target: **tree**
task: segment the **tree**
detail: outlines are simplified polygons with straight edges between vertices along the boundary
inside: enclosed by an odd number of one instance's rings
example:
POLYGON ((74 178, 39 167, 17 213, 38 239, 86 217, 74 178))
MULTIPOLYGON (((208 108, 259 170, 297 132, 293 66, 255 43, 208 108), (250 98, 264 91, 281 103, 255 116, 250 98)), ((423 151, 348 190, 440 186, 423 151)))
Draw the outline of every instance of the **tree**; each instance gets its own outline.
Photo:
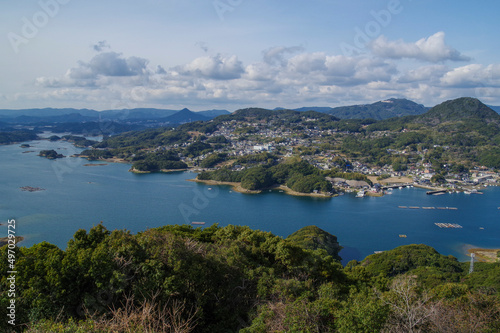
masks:
POLYGON ((426 331, 431 319, 435 312, 435 308, 430 301, 430 296, 424 291, 418 290, 415 277, 407 274, 395 278, 389 291, 382 296, 382 300, 389 306, 390 312, 385 329, 388 332, 407 332, 411 333, 416 332, 426 331))

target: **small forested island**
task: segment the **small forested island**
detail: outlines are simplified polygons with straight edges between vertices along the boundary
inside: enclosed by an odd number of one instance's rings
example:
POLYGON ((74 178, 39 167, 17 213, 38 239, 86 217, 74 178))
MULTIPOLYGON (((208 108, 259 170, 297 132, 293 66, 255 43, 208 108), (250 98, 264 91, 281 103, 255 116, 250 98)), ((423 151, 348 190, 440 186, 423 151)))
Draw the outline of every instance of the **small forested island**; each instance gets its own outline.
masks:
MULTIPOLYGON (((351 261, 344 267, 340 264, 341 247, 334 236, 314 226, 308 226, 285 238, 243 226, 210 226, 203 229, 185 225, 170 225, 133 234, 124 230, 110 231, 100 224, 87 231, 78 229, 64 250, 46 242, 16 249, 16 322, 18 331, 59 333, 70 332, 237 332, 247 333, 282 332, 498 332, 500 328, 500 263, 475 263, 473 272, 469 274, 469 263, 462 263, 452 256, 446 256, 425 245, 407 245, 369 256, 361 261, 351 261)), ((6 246, 0 250, 0 305, 5 310, 9 305, 9 264, 6 246)), ((6 332, 12 329, 4 319, 0 324, 0 331, 6 332)))
POLYGON ((32 192, 44 191, 45 190, 44 188, 29 186, 24 186, 19 188, 23 191, 32 192))
POLYGON ((27 148, 32 147, 28 144, 21 144, 20 147, 23 148, 27 148))
POLYGON ((58 153, 54 150, 43 150, 39 152, 38 156, 44 157, 50 159, 64 158, 64 155, 58 153))

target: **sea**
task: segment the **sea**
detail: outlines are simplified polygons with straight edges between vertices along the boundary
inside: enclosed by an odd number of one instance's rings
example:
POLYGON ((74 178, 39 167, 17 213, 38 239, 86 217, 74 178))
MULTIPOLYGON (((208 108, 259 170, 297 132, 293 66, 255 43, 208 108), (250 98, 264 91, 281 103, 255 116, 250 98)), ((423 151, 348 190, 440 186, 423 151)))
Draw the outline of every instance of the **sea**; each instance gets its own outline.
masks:
POLYGON ((25 237, 19 246, 28 246, 45 241, 64 249, 77 230, 82 229, 88 230, 101 222, 108 230, 121 229, 134 233, 165 225, 203 223, 193 225, 197 227, 237 225, 244 225, 285 237, 305 226, 314 225, 336 236, 343 249, 340 253, 344 264, 351 260, 361 260, 377 251, 383 251, 407 244, 425 244, 433 247, 442 254, 455 256, 461 261, 468 260, 467 252, 469 248, 500 248, 500 187, 487 187, 478 194, 453 193, 436 196, 426 194, 426 190, 415 188, 394 189, 389 196, 357 198, 351 193, 332 198, 296 197, 276 190, 259 194, 244 194, 233 191, 230 186, 216 186, 187 181, 196 177, 196 172, 184 172, 137 174, 129 172, 130 165, 121 163, 90 162, 85 159, 69 156, 83 151, 68 142, 39 140, 26 142, 30 147, 21 149, 20 144, 0 146, 0 237, 7 236, 7 220, 16 220, 16 235, 25 237), (67 157, 51 160, 36 155, 43 149, 53 149, 67 157), (460 228, 441 228, 434 223, 459 224, 460 228), (21 189, 27 186, 44 190, 29 192, 21 189))

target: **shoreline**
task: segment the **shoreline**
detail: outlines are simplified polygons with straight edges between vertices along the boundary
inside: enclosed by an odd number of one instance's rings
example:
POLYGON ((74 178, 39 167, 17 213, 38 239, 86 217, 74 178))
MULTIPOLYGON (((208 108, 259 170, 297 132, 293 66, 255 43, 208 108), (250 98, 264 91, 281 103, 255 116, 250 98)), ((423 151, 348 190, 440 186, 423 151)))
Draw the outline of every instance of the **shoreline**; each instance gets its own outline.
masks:
MULTIPOLYGON (((2 247, 8 244, 9 238, 10 237, 3 237, 1 238, 0 239, 0 247, 2 247)), ((18 243, 23 241, 24 239, 24 237, 22 236, 15 236, 15 241, 16 247, 18 243)))
POLYGON ((472 247, 472 245, 468 245, 470 246, 466 246, 467 250, 467 256, 471 257, 471 254, 475 254, 475 261, 482 262, 493 263, 500 262, 500 248, 484 248, 472 247))
POLYGON ((245 194, 258 194, 263 192, 267 190, 271 191, 280 190, 284 192, 289 195, 296 196, 318 197, 323 198, 331 198, 338 195, 329 195, 322 193, 308 193, 296 192, 284 185, 274 186, 260 190, 250 190, 242 188, 240 182, 225 182, 210 180, 201 180, 196 178, 194 179, 186 179, 189 181, 201 183, 208 185, 212 185, 216 186, 221 185, 231 186, 234 191, 245 194))
POLYGON ((180 172, 184 172, 189 170, 189 168, 179 169, 163 169, 156 171, 142 171, 134 169, 135 168, 131 168, 127 171, 134 173, 135 174, 141 174, 160 173, 165 173, 180 172))

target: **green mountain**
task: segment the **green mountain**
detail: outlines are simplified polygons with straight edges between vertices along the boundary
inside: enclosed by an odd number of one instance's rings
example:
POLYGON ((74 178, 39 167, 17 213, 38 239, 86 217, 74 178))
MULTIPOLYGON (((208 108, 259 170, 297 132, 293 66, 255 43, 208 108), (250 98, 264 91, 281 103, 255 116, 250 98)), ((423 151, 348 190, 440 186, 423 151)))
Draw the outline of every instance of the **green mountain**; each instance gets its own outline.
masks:
POLYGON ((390 99, 369 104, 346 106, 333 108, 325 113, 330 114, 342 119, 364 119, 371 118, 377 120, 381 120, 395 117, 399 117, 411 115, 419 115, 427 111, 429 109, 422 105, 406 99, 398 99, 392 98, 390 99))
POLYGON ((446 101, 433 107, 426 113, 417 118, 416 122, 422 122, 431 125, 441 124, 443 123, 467 120, 473 120, 482 121, 489 124, 490 123, 500 124, 500 115, 477 99, 468 97, 460 98, 446 101))

